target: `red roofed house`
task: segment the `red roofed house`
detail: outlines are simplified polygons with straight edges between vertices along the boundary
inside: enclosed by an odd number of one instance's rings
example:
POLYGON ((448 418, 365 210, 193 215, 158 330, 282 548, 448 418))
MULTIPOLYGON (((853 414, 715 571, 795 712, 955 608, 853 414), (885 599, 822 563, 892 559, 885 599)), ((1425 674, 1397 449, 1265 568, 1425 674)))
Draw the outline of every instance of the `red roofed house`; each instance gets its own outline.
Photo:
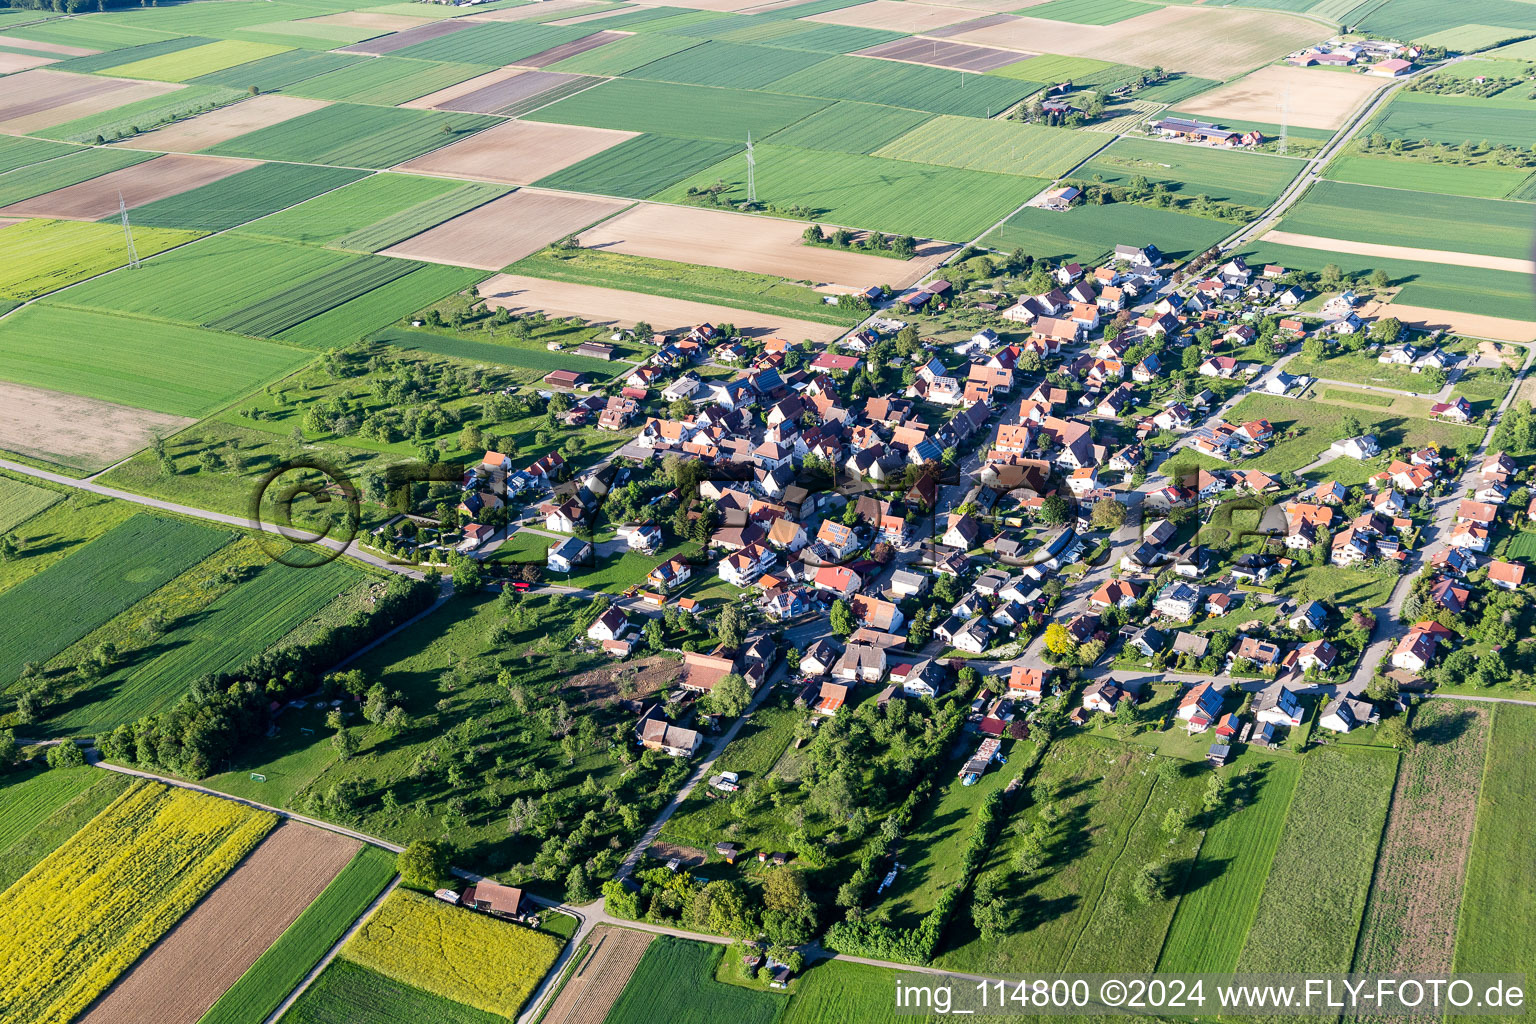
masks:
POLYGON ((823 566, 817 569, 813 582, 816 588, 828 591, 845 598, 857 592, 863 583, 858 574, 845 567, 839 566, 823 566))
POLYGON ((1490 563, 1488 567, 1488 579, 1490 583, 1501 588, 1511 590, 1515 589, 1522 584, 1526 568, 1520 564, 1497 560, 1490 563))
POLYGON ((1178 718, 1186 722, 1188 731, 1192 733, 1205 731, 1213 724, 1220 713, 1222 700, 1220 691, 1210 682, 1203 682, 1192 688, 1181 701, 1177 711, 1178 718))
POLYGON ((811 370, 826 371, 853 372, 859 367, 861 361, 858 357, 840 355, 829 352, 821 352, 810 364, 811 370))

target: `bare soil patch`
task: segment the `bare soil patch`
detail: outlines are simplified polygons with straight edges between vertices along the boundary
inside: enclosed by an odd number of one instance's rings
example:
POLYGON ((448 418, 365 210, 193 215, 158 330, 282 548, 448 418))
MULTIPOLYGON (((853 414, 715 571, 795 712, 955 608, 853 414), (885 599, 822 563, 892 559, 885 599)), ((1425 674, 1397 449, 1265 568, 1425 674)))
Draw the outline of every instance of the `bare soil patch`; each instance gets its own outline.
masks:
POLYGON ((92 49, 49 42, 41 42, 10 35, 0 34, 0 45, 14 46, 25 49, 40 52, 58 54, 62 56, 87 56, 96 54, 101 51, 92 49))
POLYGON ((1478 344, 1477 349, 1479 355, 1493 365, 1506 365, 1510 368, 1518 370, 1525 358, 1525 350, 1517 346, 1507 345, 1502 345, 1492 342, 1485 341, 1478 344))
POLYGON ((478 285, 478 291, 490 307, 504 307, 515 312, 538 310, 554 316, 578 316, 593 323, 631 326, 643 320, 662 332, 672 332, 704 323, 732 323, 746 336, 778 336, 790 339, 829 342, 846 333, 846 328, 691 301, 578 284, 558 282, 512 274, 500 274, 478 285))
POLYGON ((602 1024, 653 938, 651 934, 621 927, 597 926, 589 935, 592 950, 551 1004, 544 1019, 547 1024, 602 1024))
POLYGON ((1525 273, 1536 273, 1536 261, 1427 248, 1370 243, 1282 231, 1270 231, 1264 236, 1267 241, 1325 251, 1381 257, 1525 273))
POLYGON ((925 38, 947 39, 960 35, 998 25, 1004 25, 1017 20, 1014 15, 1006 13, 994 13, 956 24, 935 29, 924 33, 925 38))
POLYGON ((962 70, 983 72, 999 68, 1019 61, 1022 55, 1016 51, 991 48, 962 43, 919 38, 912 38, 893 41, 859 51, 855 55, 962 70))
POLYGON ((452 105, 454 100, 494 85, 530 73, 514 67, 506 67, 497 69, 426 95, 398 105, 398 106, 420 109, 461 109, 452 105))
POLYGON ((581 691, 584 704, 598 703, 611 699, 643 699, 663 688, 680 674, 681 664, 676 660, 658 655, 623 664, 606 665, 580 674, 570 679, 567 685, 581 691))
POLYGON ((409 46, 475 27, 463 20, 450 18, 438 21, 432 21, 397 32, 341 48, 340 52, 364 53, 378 55, 390 53, 409 46))
POLYGON ((1 208, 0 215, 39 217, 93 221, 112 215, 119 210, 119 196, 131 208, 197 188, 259 165, 260 161, 175 154, 170 154, 1 208))
MULTIPOLYGON (((1449 972, 1453 964, 1456 925, 1466 863, 1472 839, 1490 712, 1464 702, 1433 700, 1414 710, 1415 732, 1429 736, 1402 758, 1365 913, 1355 970, 1362 972, 1424 973, 1449 972)), ((1356 1020, 1389 1020, 1383 1015, 1364 1015, 1356 1020)))
POLYGON ((708 859, 704 851, 689 847, 674 844, 657 842, 648 847, 646 852, 649 857, 665 863, 675 858, 685 867, 695 867, 704 865, 708 859))
MULTIPOLYGON (((467 16, 464 20, 498 22, 519 21, 536 17, 544 17, 551 13, 569 11, 575 16, 601 4, 601 0, 544 0, 544 2, 508 9, 467 16)), ((602 11, 603 15, 614 12, 602 11)))
POLYGON ((1277 11, 1162 7, 1112 25, 1094 26, 1024 17, 952 36, 967 42, 1031 52, 1090 57, 1145 67, 1159 66, 1204 77, 1224 79, 1271 62, 1303 46, 1325 39, 1331 33, 1321 24, 1277 11))
POLYGON ((489 270, 500 269, 566 235, 578 231, 624 207, 626 202, 519 190, 452 219, 383 251, 384 254, 489 270))
POLYGON ((0 381, 0 407, 8 411, 0 420, 0 448, 74 469, 96 471, 144 449, 156 434, 167 436, 195 422, 192 418, 174 416, 66 393, 0 381))
POLYGON ((5 88, 0 90, 0 133, 25 134, 58 124, 110 110, 127 103, 160 95, 182 88, 177 84, 110 78, 92 75, 82 75, 40 68, 21 72, 6 79, 5 88))
POLYGON ((579 241, 586 247, 648 257, 780 276, 849 291, 861 290, 875 283, 888 283, 897 288, 906 287, 928 273, 953 247, 947 244, 926 243, 914 259, 903 261, 879 256, 804 245, 801 240, 805 224, 726 212, 642 203, 580 235, 579 241))
POLYGON ((1385 84, 1384 79, 1324 69, 1308 69, 1285 65, 1269 65, 1261 68, 1251 74, 1180 104, 1181 111, 1217 118, 1279 123, 1288 94, 1290 123, 1303 127, 1333 130, 1342 126, 1350 113, 1385 84))
POLYGON ((60 58, 18 53, 0 52, 0 75, 7 75, 57 63, 60 58))
POLYGON ((1360 311, 1360 315, 1367 318, 1396 317, 1407 326, 1421 330, 1439 329, 1466 336, 1513 342, 1536 342, 1536 322, 1407 305, 1389 301, 1367 303, 1360 311))
POLYGON ((314 827, 288 822, 279 825, 259 846, 79 1019, 84 1024, 194 1024, 232 983, 239 978, 352 858, 360 842, 314 827))
POLYGON ((476 88, 459 92, 455 97, 434 102, 433 109, 489 114, 573 82, 586 81, 594 85, 602 79, 548 71, 522 71, 512 68, 506 68, 474 80, 482 83, 476 88), (499 79, 481 81, 499 74, 499 79))
POLYGON ((128 148, 175 153, 191 153, 205 149, 253 131, 286 121, 329 105, 329 101, 271 93, 257 96, 226 107, 221 107, 137 136, 117 145, 128 148))
POLYGON ((539 122, 509 121, 466 139, 398 165, 395 170, 406 171, 512 184, 528 184, 634 137, 637 133, 539 122))
POLYGON ((915 33, 972 20, 975 16, 972 11, 951 7, 936 6, 905 0, 870 0, 870 2, 807 17, 806 21, 915 33))
POLYGON ((419 18, 410 16, 361 11, 349 11, 298 20, 296 24, 302 25, 313 24, 342 26, 346 27, 377 30, 381 33, 397 33, 434 23, 435 19, 419 18))
MULTIPOLYGON (((589 13, 576 15, 547 23, 552 25, 565 26, 583 24, 599 21, 622 14, 634 13, 638 8, 634 6, 627 6, 589 13)), ((476 15, 471 18, 487 18, 491 15, 476 15)), ((794 2, 801 2, 801 0, 794 0, 794 2)), ((472 20, 468 16, 465 20, 472 20)), ((510 10, 503 13, 512 13, 510 10)))

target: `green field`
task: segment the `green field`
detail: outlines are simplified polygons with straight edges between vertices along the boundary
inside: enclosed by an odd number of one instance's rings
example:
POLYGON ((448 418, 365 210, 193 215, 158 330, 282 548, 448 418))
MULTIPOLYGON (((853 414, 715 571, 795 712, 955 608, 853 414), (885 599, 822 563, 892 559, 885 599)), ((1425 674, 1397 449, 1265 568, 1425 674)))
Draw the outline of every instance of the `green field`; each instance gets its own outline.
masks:
POLYGON ((487 276, 483 271, 442 265, 428 264, 410 274, 383 285, 282 332, 279 336, 281 341, 314 349, 330 348, 355 342, 452 293, 472 286, 487 276))
POLYGON ((267 163, 192 190, 135 208, 132 215, 137 248, 142 226, 221 231, 303 202, 325 192, 339 188, 363 176, 364 171, 275 163, 267 163))
POLYGON ((1383 112, 1372 120, 1370 130, 1392 138, 1423 139, 1457 145, 1467 140, 1524 147, 1529 145, 1531 108, 1529 101, 1439 95, 1399 91, 1383 112))
POLYGON ((76 151, 48 161, 20 167, 0 175, 0 205, 8 205, 153 159, 160 154, 101 148, 76 151))
POLYGON ((526 119, 745 144, 748 131, 754 139, 764 138, 827 105, 823 100, 730 89, 716 89, 618 78, 529 114, 526 119))
POLYGON ((0 534, 7 534, 19 524, 61 500, 63 494, 7 477, 0 477, 0 534))
POLYGON ((103 774, 91 768, 83 766, 56 770, 13 772, 4 776, 0 789, 0 856, 45 821, 60 808, 87 790, 103 774))
POLYGON ((344 236, 363 233, 377 225, 468 187, 463 183, 444 179, 386 172, 370 175, 354 183, 301 204, 241 226, 237 234, 325 245, 344 236))
POLYGON ((77 152, 77 147, 67 144, 47 140, 13 136, 0 136, 0 174, 5 174, 17 168, 77 152))
POLYGON ((1361 256, 1263 242, 1244 246, 1240 254, 1251 263, 1274 263, 1316 274, 1330 263, 1340 267, 1347 273, 1369 275, 1375 268, 1387 271, 1394 284, 1403 286, 1395 301, 1410 305, 1526 320, 1536 320, 1536 303, 1532 300, 1534 279, 1531 274, 1463 267, 1445 264, 1361 256))
MULTIPOLYGON (((781 208, 798 205, 811 209, 818 219, 849 226, 955 241, 969 241, 1043 187, 1044 180, 914 163, 854 154, 823 152, 763 144, 755 148, 757 193, 760 201, 781 208)), ((745 154, 739 154, 676 184, 653 197, 662 201, 685 202, 688 187, 707 188, 722 180, 732 187, 727 198, 744 198, 746 171, 745 154)))
POLYGON ((785 996, 716 982, 714 974, 725 948, 663 935, 656 938, 649 946, 607 1018, 605 1024, 652 1024, 663 1019, 673 1024, 717 1024, 726 1020, 735 1024, 772 1024, 784 1010, 785 996))
POLYGON ((821 293, 778 277, 589 249, 568 253, 544 249, 512 265, 507 271, 548 279, 727 305, 822 323, 855 326, 865 315, 859 310, 842 310, 824 302, 821 293))
POLYGON ((145 651, 142 660, 97 684, 87 696, 89 703, 78 700, 51 721, 59 731, 71 734, 94 734, 166 708, 183 694, 190 682, 204 676, 234 670, 273 646, 293 629, 323 608, 335 595, 357 581, 357 571, 339 558, 318 568, 294 569, 275 562, 206 607, 196 623, 168 634, 163 642, 145 651))
POLYGON ((1532 824, 1533 805, 1529 797, 1536 782, 1536 713, 1529 707, 1501 704, 1495 706, 1471 852, 1457 926, 1455 969, 1460 972, 1485 971, 1530 971, 1536 968, 1536 905, 1531 898, 1536 889, 1532 860, 1523 852, 1532 824))
POLYGON ((1278 225, 1280 230, 1362 242, 1454 250, 1527 260, 1531 252, 1530 207, 1509 202, 1379 188, 1324 180, 1314 184, 1298 204, 1292 207, 1278 225), (1455 232, 1448 232, 1447 225, 1456 225, 1455 232))
POLYGON ((766 88, 774 92, 820 97, 831 100, 855 100, 929 111, 933 113, 988 117, 999 114, 1032 91, 1031 84, 1001 77, 962 73, 926 66, 837 55, 769 84, 766 88))
POLYGON ((1262 209, 1278 197, 1305 165, 1301 160, 1276 156, 1228 151, 1135 138, 1120 138, 1074 173, 1074 178, 1090 182, 1101 180, 1109 184, 1128 185, 1139 175, 1152 184, 1163 181, 1175 196, 1186 199, 1202 193, 1214 199, 1262 209))
POLYGON ((504 1024, 506 1018, 451 1001, 394 980, 339 957, 332 962, 283 1017, 284 1024, 412 1024, 504 1024))
POLYGON ((1064 174, 1103 145, 1103 138, 1098 135, 1006 121, 940 115, 876 150, 874 156, 977 170, 1049 178, 1064 174))
POLYGON ((254 336, 272 336, 406 275, 425 264, 379 256, 364 256, 302 280, 283 290, 208 322, 207 326, 213 329, 254 336))
MULTIPOLYGON (((199 1020, 198 1024, 242 1024, 266 1019, 340 938, 392 879, 395 873, 394 857, 379 847, 365 845, 347 866, 199 1020)), ((347 970, 363 970, 344 961, 347 970)))
POLYGON ((1156 969, 1168 973, 1231 973, 1236 967, 1278 844, 1299 773, 1299 764, 1293 760, 1271 759, 1248 764, 1256 779, 1257 799, 1220 818, 1207 832, 1162 948, 1156 969))
POLYGON ((0 643, 0 686, 10 687, 25 663, 41 664, 228 542, 229 534, 191 523, 140 514, 43 572, 0 594, 0 619, 8 624, 0 643))
MULTIPOLYGON (((782 1024, 864 1024, 892 1020, 892 987, 895 975, 890 969, 838 960, 815 962, 795 983, 794 994, 782 1019, 782 1024)), ((905 1018, 915 1022, 921 1018, 905 1018)))
POLYGON ((867 154, 896 139, 928 120, 932 115, 902 108, 850 101, 839 101, 795 123, 765 140, 777 145, 792 146, 807 149, 867 154))
POLYGON ((1132 204, 1113 204, 1102 206, 1078 206, 1063 214, 1036 208, 1021 209, 982 241, 1002 250, 1022 248, 1029 254, 1057 261, 1097 262, 1118 244, 1155 244, 1167 255, 1180 259, 1203 251, 1235 230, 1236 224, 1177 212, 1132 204))
MULTIPOLYGON (((129 261, 120 225, 54 220, 32 220, 6 228, 4 252, 0 256, 0 294, 15 299, 30 299, 124 265, 129 261)), ((148 227, 135 232, 135 245, 141 257, 147 257, 198 238, 201 232, 148 227)))
POLYGON ((1376 748, 1334 748, 1315 749, 1306 757, 1269 875, 1236 971, 1257 973, 1307 970, 1344 973, 1350 966, 1397 768, 1397 754, 1376 748), (1300 895, 1314 890, 1321 869, 1326 873, 1328 899, 1306 899, 1300 895))
POLYGON ((533 370, 542 375, 557 369, 569 369, 606 379, 623 369, 623 365, 568 353, 544 351, 396 327, 391 327, 374 333, 371 338, 400 348, 472 361, 490 363, 533 370))
POLYGON ((405 102, 467 80, 485 72, 487 67, 461 63, 443 63, 405 59, 391 55, 368 59, 296 83, 283 90, 294 95, 340 102, 388 105, 405 102))
MULTIPOLYGON (((829 53, 846 53, 902 38, 903 33, 878 29, 808 22, 789 18, 812 14, 811 5, 796 5, 797 14, 769 20, 765 11, 752 15, 743 26, 715 34, 720 38, 738 42, 760 42, 786 48, 814 50, 829 53)), ((838 7, 821 5, 827 11, 845 6, 838 1, 838 7)), ((776 13, 784 14, 791 8, 780 8, 776 13)))
POLYGON ((408 46, 396 52, 399 57, 423 60, 453 60, 494 67, 517 63, 521 59, 588 35, 594 30, 586 25, 564 26, 515 23, 478 24, 468 29, 408 46))
POLYGON ((179 83, 204 75, 211 74, 284 52, 286 48, 265 43, 231 40, 220 40, 166 54, 106 68, 103 73, 118 77, 148 79, 179 83))
POLYGON ((0 803, 5 807, 7 823, 14 814, 17 822, 27 822, 24 830, 8 825, 9 838, 0 844, 0 892, 9 887, 77 832, 125 790, 133 780, 128 776, 87 767, 63 770, 54 769, 31 777, 7 776, 5 789, 0 790, 0 803), (84 783, 83 788, 74 790, 76 783, 84 783))
POLYGON ((709 41, 671 55, 662 57, 627 73, 630 78, 698 85, 758 89, 825 60, 825 55, 817 52, 719 41, 709 41))
POLYGON ((1130 65, 1118 64, 1092 58, 1049 54, 1044 54, 1019 61, 988 73, 1021 80, 1050 84, 1071 81, 1076 85, 1100 84, 1125 80, 1139 75, 1142 69, 1130 65))
POLYGON ((629 36, 563 60, 549 67, 551 71, 588 75, 621 76, 660 58, 700 45, 701 40, 654 34, 629 36))
POLYGON ((1467 0, 1449 5, 1440 0, 1393 0, 1389 3, 1363 6, 1364 17, 1356 27, 1358 31, 1395 39, 1426 41, 1456 49, 1458 44, 1469 49, 1477 49, 1495 42, 1531 34, 1531 16, 1526 4, 1513 0, 1467 0))
POLYGON ((484 204, 510 191, 507 186, 474 182, 464 184, 385 217, 363 228, 334 239, 331 244, 337 248, 374 252, 388 247, 484 204))
POLYGON ((554 173, 534 183, 541 187, 641 199, 653 195, 682 179, 716 164, 742 149, 740 144, 697 139, 686 139, 645 133, 554 173))
POLYGON ((434 150, 500 122, 495 117, 347 103, 336 103, 292 119, 251 132, 205 150, 210 154, 382 169, 434 150))
POLYGON ((1530 176, 1530 170, 1489 166, 1461 166, 1428 163, 1423 161, 1357 156, 1340 156, 1329 164, 1325 172, 1327 178, 1335 181, 1489 199, 1510 198, 1530 176))
POLYGON ((1162 5, 1137 2, 1133 0, 1051 0, 1045 3, 1029 7, 1024 12, 1028 17, 1048 19, 1087 25, 1106 25, 1118 23, 1158 9, 1162 5))
MULTIPOLYGON (((93 43, 75 44, 90 48, 101 48, 106 52, 68 59, 52 67, 56 70, 65 70, 77 73, 94 73, 116 66, 169 54, 215 42, 212 38, 178 32, 173 34, 157 33, 158 38, 133 33, 131 45, 118 44, 110 47, 100 47, 93 43)), ((90 19, 98 24, 106 19, 90 19)), ((61 42, 72 43, 69 39, 56 40, 61 42)))
POLYGON ((192 328, 83 310, 34 304, 0 320, 0 379, 77 394, 174 415, 197 416, 303 363, 311 354, 281 345, 192 328), (102 338, 111 338, 111 346, 102 346, 102 338))
POLYGON ((219 71, 205 74, 191 80, 193 84, 213 85, 248 89, 253 85, 263 92, 279 91, 293 84, 369 59, 361 55, 295 49, 219 71))

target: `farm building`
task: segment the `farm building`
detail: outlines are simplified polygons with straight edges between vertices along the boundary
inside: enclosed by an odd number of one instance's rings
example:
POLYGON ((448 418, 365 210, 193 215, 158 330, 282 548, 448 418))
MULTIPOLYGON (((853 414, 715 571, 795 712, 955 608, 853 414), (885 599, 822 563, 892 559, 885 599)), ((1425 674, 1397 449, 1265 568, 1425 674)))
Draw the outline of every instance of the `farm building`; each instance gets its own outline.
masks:
POLYGON ((461 905, 466 906, 502 917, 515 918, 519 916, 524 892, 519 888, 506 886, 489 879, 482 879, 464 890, 460 901, 461 905))

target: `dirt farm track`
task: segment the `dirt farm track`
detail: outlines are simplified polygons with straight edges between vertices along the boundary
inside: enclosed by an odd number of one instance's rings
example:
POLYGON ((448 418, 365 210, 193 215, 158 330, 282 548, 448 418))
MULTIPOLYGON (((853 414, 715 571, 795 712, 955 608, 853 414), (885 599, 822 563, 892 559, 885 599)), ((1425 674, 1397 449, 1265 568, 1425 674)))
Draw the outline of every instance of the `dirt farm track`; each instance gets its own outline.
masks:
POLYGON ((361 845, 358 841, 314 827, 289 822, 280 825, 263 842, 79 1019, 82 1024, 194 1024, 232 983, 263 953, 350 860, 361 845))

